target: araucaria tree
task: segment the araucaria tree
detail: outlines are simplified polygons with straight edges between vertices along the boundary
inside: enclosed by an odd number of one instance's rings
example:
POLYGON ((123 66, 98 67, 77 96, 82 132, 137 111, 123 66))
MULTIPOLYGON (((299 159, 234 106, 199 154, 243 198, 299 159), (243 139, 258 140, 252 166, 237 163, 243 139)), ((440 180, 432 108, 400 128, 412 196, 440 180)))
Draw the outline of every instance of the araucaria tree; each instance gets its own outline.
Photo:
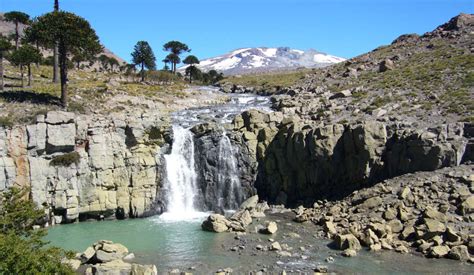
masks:
POLYGON ((12 53, 10 57, 10 61, 15 65, 20 66, 22 87, 24 87, 24 75, 23 73, 25 65, 28 69, 28 86, 31 86, 32 80, 31 64, 35 63, 39 63, 42 57, 41 53, 37 49, 30 45, 24 45, 12 53))
POLYGON ((152 49, 148 42, 144 41, 140 41, 135 45, 134 50, 131 55, 132 55, 132 60, 134 65, 142 67, 141 68, 141 81, 143 82, 145 79, 145 68, 148 70, 155 70, 156 68, 156 59, 152 49))
POLYGON ((199 73, 199 69, 194 66, 195 64, 199 64, 200 63, 198 58, 197 57, 193 55, 188 55, 183 61, 184 64, 189 65, 186 69, 186 75, 189 75, 189 82, 192 83, 192 81, 193 77, 197 75, 199 73))
POLYGON ((170 60, 173 66, 172 65, 172 70, 175 74, 176 72, 176 67, 180 60, 179 56, 183 53, 186 52, 190 52, 191 50, 187 45, 181 42, 177 41, 171 41, 167 43, 163 46, 163 50, 168 51, 172 53, 166 57, 170 60), (169 57, 170 57, 171 55, 171 59, 169 57))
POLYGON ((4 89, 4 75, 3 60, 6 53, 10 50, 12 45, 11 45, 9 41, 3 37, 0 37, 0 91, 3 91, 4 89))
POLYGON ((61 91, 61 102, 64 107, 67 107, 68 55, 75 52, 84 53, 84 56, 94 56, 102 51, 103 49, 95 32, 86 20, 72 13, 60 11, 55 11, 46 14, 38 18, 37 22, 32 25, 33 31, 37 31, 42 44, 53 46, 57 43, 58 49, 60 73, 61 91))
POLYGON ((19 33, 19 24, 27 24, 29 21, 29 15, 25 13, 17 11, 12 11, 7 13, 6 14, 5 12, 4 17, 6 21, 11 22, 15 24, 15 48, 18 49, 19 47, 20 34, 19 33))

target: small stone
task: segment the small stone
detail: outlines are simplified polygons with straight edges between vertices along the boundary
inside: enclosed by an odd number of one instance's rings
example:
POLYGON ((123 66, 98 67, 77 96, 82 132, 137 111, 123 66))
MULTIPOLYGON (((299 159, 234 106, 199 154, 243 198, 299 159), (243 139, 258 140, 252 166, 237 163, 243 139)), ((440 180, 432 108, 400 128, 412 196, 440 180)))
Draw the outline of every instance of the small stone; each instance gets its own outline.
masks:
POLYGON ((278 251, 282 250, 282 249, 279 243, 277 242, 273 242, 270 247, 270 250, 274 251, 278 251))
POLYGON ((319 265, 315 267, 314 272, 323 273, 327 273, 328 271, 328 267, 324 265, 319 265))
POLYGON ((396 247, 395 250, 397 252, 404 254, 409 253, 409 249, 405 246, 404 245, 400 245, 396 247))
POLYGON ((324 260, 329 263, 332 263, 336 260, 331 256, 328 257, 324 260))
POLYGON ((355 250, 349 249, 344 250, 341 254, 342 256, 347 257, 353 257, 357 255, 357 251, 355 250))
POLYGON ((370 250, 375 252, 376 251, 380 251, 382 248, 381 243, 377 243, 375 244, 374 244, 370 246, 370 250))

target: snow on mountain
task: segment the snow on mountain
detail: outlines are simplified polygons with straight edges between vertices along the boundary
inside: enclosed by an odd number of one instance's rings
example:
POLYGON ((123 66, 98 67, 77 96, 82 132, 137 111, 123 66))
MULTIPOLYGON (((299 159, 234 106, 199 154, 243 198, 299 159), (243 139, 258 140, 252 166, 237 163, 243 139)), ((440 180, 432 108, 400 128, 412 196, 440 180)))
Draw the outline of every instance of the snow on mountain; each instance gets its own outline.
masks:
MULTIPOLYGON (((214 70, 229 75, 243 74, 260 72, 279 71, 289 70, 304 67, 311 68, 328 66, 346 60, 343 58, 334 56, 319 52, 312 49, 305 51, 284 47, 274 48, 261 47, 257 48, 246 48, 238 49, 226 54, 208 59, 202 60, 198 66, 201 70, 206 71, 214 70)), ((181 72, 185 70, 186 66, 177 69, 181 72)))

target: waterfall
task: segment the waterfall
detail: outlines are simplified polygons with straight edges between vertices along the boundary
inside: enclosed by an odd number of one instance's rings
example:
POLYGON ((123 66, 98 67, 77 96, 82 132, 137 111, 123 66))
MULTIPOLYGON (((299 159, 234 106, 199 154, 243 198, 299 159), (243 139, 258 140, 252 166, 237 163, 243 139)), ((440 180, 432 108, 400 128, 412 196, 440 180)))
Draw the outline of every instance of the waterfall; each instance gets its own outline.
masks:
POLYGON ((194 149, 194 144, 193 135, 190 130, 174 125, 173 128, 173 141, 171 154, 165 155, 166 169, 166 175, 164 187, 167 192, 166 196, 167 210, 162 216, 175 220, 181 220, 195 217, 198 213, 194 207, 194 199, 198 193, 197 184, 197 175, 195 170, 194 149))
POLYGON ((237 209, 242 201, 243 197, 240 184, 239 173, 236 160, 231 142, 225 131, 224 131, 218 145, 219 149, 218 158, 218 187, 217 185, 218 190, 219 200, 218 204, 221 209, 231 210, 232 209, 237 209))

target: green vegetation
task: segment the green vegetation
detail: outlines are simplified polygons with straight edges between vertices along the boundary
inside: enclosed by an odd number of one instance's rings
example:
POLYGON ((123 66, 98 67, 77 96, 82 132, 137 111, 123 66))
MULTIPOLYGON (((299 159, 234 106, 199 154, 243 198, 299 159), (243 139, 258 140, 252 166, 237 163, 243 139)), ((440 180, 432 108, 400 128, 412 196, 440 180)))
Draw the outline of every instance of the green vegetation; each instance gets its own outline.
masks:
POLYGON ((195 56, 194 55, 190 55, 186 57, 183 62, 184 64, 189 65, 186 69, 185 73, 188 77, 189 75, 189 82, 192 83, 193 78, 195 79, 200 77, 201 71, 194 65, 200 63, 199 59, 195 56))
POLYGON ((28 14, 18 11, 12 11, 7 13, 6 14, 5 12, 4 17, 6 21, 11 22, 15 24, 15 49, 17 49, 18 51, 20 38, 19 31, 19 24, 27 24, 29 21, 30 17, 28 14))
POLYGON ((50 165, 53 166, 60 166, 67 167, 75 163, 76 164, 78 164, 80 160, 80 156, 79 153, 75 152, 70 152, 72 153, 68 153, 54 157, 50 162, 50 165))
POLYGON ((173 73, 176 73, 176 68, 177 64, 181 62, 180 55, 185 52, 190 52, 191 50, 187 45, 181 42, 177 41, 171 41, 166 43, 163 47, 164 51, 168 51, 172 52, 165 58, 168 60, 172 63, 172 69, 173 73))
POLYGON ((10 42, 3 37, 0 36, 0 91, 3 91, 4 89, 4 67, 3 62, 5 54, 11 49, 11 45, 10 42))
POLYGON ((56 11, 44 15, 38 18, 36 22, 31 26, 33 34, 37 32, 40 44, 54 46, 57 42, 58 48, 60 73, 61 87, 61 104, 66 107, 68 102, 67 86, 68 74, 68 53, 82 53, 86 56, 94 56, 102 51, 102 47, 95 32, 86 20, 72 13, 56 11))
POLYGON ((0 213, 0 259, 0 274, 75 274, 69 266, 62 264, 62 259, 73 258, 73 253, 54 247, 46 246, 49 244, 43 241, 42 237, 46 234, 45 230, 32 228, 38 222, 44 220, 44 211, 36 208, 33 202, 28 199, 28 190, 20 190, 16 188, 12 188, 1 194, 0 213))
POLYGON ((26 66, 28 69, 28 86, 31 86, 32 82, 32 77, 31 64, 40 62, 42 57, 40 51, 35 48, 29 45, 24 45, 12 53, 10 57, 10 61, 15 65, 20 66, 21 79, 22 87, 24 87, 24 83, 23 68, 26 66))
POLYGON ((155 64, 156 59, 152 49, 148 42, 144 41, 138 41, 134 48, 134 52, 132 54, 133 63, 140 66, 141 68, 140 74, 142 83, 145 79, 145 68, 149 70, 155 70, 156 68, 156 62, 155 64))

